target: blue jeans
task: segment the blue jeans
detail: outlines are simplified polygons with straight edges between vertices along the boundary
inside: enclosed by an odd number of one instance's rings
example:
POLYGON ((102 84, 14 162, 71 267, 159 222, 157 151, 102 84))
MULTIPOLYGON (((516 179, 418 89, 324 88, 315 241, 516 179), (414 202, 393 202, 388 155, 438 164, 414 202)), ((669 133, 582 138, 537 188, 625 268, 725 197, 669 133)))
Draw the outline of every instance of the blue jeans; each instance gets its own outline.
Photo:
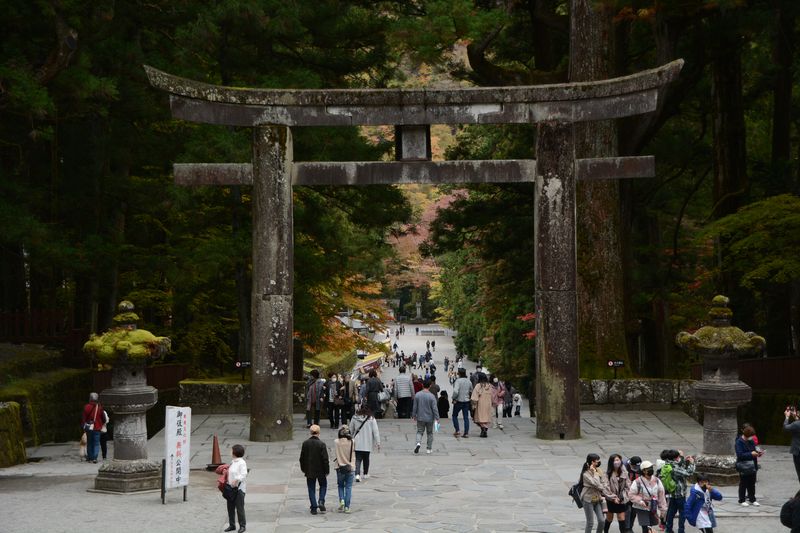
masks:
POLYGON ((456 402, 454 406, 452 417, 453 424, 456 432, 459 432, 459 428, 458 417, 459 411, 463 411, 464 430, 463 434, 467 435, 469 431, 469 422, 470 404, 469 400, 464 402, 456 402))
POLYGON ((343 473, 337 468, 337 479, 339 502, 344 501, 345 508, 349 508, 351 500, 352 488, 355 473, 351 470, 347 473, 343 473))
POLYGON ((86 431, 87 437, 87 461, 93 461, 97 460, 98 455, 100 447, 100 431, 96 430, 86 431))
POLYGON ((315 511, 318 507, 318 503, 324 506, 327 487, 327 480, 326 476, 321 476, 318 478, 307 478, 307 485, 311 509, 315 511), (319 499, 317 502, 316 494, 316 490, 315 492, 317 481, 319 484, 319 499))
POLYGON ((671 532, 673 531, 673 522, 676 514, 679 514, 678 533, 685 533, 685 518, 684 513, 685 497, 676 497, 674 496, 670 498, 666 518, 666 531, 671 532))

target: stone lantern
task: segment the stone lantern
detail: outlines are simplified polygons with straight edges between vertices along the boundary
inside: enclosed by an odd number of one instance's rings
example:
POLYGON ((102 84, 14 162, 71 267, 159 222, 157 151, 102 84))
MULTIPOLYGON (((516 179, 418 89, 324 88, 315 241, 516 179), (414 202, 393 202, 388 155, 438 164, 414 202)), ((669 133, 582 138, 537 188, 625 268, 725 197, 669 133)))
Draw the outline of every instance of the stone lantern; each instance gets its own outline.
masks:
POLYGON ((158 390, 147 385, 145 369, 148 362, 165 354, 170 348, 170 338, 158 337, 145 330, 137 329, 138 317, 131 302, 124 301, 119 304, 113 327, 101 335, 92 335, 83 348, 101 362, 112 365, 112 387, 101 391, 100 402, 114 414, 114 448, 112 461, 102 464, 95 480, 95 490, 125 493, 159 489, 161 484, 161 464, 148 460, 146 447, 147 442, 146 411, 157 403, 158 390))
POLYGON ((738 433, 737 408, 751 400, 752 392, 750 387, 738 379, 738 359, 745 356, 753 356, 763 352, 765 339, 751 332, 746 333, 731 324, 732 313, 728 306, 729 298, 719 295, 714 297, 709 315, 711 324, 701 328, 694 333, 680 332, 676 338, 677 345, 689 353, 700 356, 702 361, 702 380, 693 385, 690 392, 692 399, 702 405, 704 414, 702 454, 696 458, 697 470, 709 474, 714 483, 722 485, 738 483, 738 474, 735 469, 736 459, 734 445, 738 433))

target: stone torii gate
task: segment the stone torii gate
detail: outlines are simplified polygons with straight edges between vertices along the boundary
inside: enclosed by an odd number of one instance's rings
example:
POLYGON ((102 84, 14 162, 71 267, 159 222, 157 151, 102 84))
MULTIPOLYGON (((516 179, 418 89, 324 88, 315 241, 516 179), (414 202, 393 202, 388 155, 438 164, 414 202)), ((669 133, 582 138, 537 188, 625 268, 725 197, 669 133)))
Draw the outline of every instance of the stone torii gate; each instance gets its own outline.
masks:
POLYGON ((536 399, 537 437, 548 439, 572 439, 580 437, 578 346, 577 337, 575 180, 647 177, 655 175, 654 157, 576 159, 573 127, 575 123, 619 118, 655 111, 659 88, 676 78, 684 61, 677 61, 629 76, 600 81, 552 85, 442 90, 406 89, 301 90, 230 88, 188 80, 145 66, 151 85, 169 93, 172 116, 186 121, 253 128, 253 164, 175 164, 175 182, 181 185, 253 185, 252 382, 250 441, 280 441, 292 438, 293 233, 292 185, 343 185, 492 182, 535 182, 535 219, 536 399), (536 160, 430 161, 430 124, 498 124, 537 123, 536 160), (293 161, 291 128, 306 126, 360 126, 364 125, 395 125, 397 160, 392 162, 297 162, 293 161))

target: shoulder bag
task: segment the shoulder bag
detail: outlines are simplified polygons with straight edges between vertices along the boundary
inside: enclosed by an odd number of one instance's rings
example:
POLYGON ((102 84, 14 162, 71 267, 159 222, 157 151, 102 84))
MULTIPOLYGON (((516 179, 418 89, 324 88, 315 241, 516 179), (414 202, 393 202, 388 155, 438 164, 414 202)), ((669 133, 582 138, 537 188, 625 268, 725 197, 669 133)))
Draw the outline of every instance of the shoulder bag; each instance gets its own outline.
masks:
POLYGON ((99 405, 100 404, 96 404, 94 409, 93 412, 91 419, 86 421, 83 426, 83 430, 86 431, 93 431, 94 429, 94 423, 99 405))
POLYGON ((755 461, 738 461, 735 463, 735 467, 738 473, 742 476, 747 476, 752 475, 756 473, 756 466, 755 461))
POLYGON ((580 494, 582 490, 582 486, 581 483, 577 483, 572 486, 568 492, 568 495, 572 497, 574 502, 579 509, 583 508, 583 503, 580 494))

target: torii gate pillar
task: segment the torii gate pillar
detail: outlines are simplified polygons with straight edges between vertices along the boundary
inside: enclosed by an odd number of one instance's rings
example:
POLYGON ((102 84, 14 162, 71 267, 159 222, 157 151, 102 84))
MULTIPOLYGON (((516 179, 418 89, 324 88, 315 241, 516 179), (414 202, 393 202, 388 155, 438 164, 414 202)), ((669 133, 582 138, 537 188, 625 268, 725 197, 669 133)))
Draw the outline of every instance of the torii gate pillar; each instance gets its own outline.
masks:
POLYGON ((252 314, 252 354, 250 440, 258 442, 283 441, 292 439, 292 365, 293 343, 293 224, 291 175, 293 159, 291 130, 285 126, 258 126, 253 128, 253 215, 254 219, 252 244, 253 262, 251 304, 252 314))
POLYGON ((536 149, 537 165, 535 187, 535 278, 536 338, 536 411, 537 437, 545 439, 575 439, 580 437, 580 397, 578 359, 576 269, 576 170, 574 128, 572 123, 543 122, 538 125, 536 149))

